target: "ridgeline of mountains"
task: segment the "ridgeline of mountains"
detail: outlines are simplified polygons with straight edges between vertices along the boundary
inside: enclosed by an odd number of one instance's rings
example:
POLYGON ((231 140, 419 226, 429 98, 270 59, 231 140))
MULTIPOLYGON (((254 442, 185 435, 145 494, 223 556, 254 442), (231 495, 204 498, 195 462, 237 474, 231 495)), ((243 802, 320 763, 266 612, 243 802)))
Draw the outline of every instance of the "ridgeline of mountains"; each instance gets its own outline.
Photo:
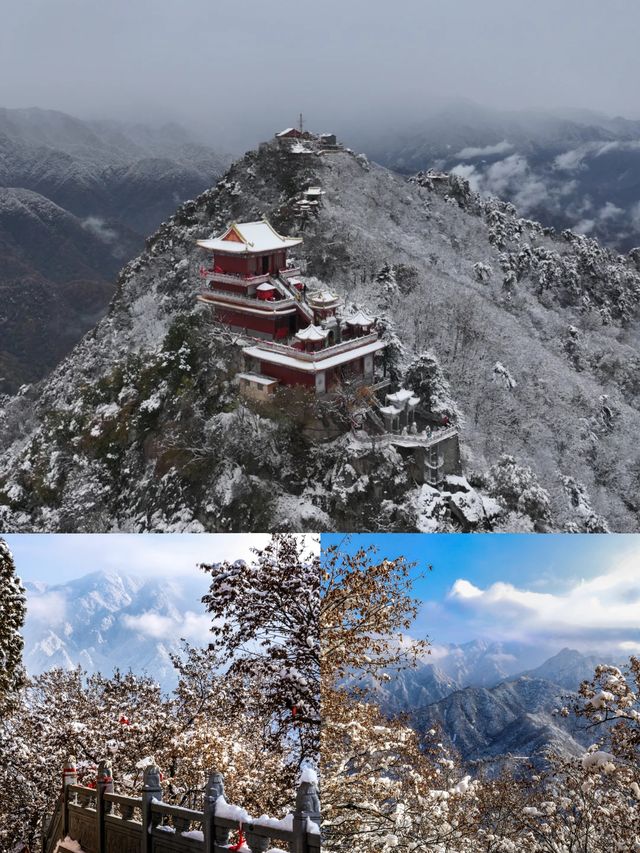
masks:
MULTIPOLYGON (((569 702, 583 679, 590 679, 601 658, 565 648, 541 663, 544 651, 524 644, 475 641, 460 645, 452 644, 435 649, 416 669, 393 674, 391 681, 376 685, 375 700, 387 714, 406 714, 418 731, 426 732, 435 727, 466 764, 479 764, 490 770, 527 758, 542 762, 546 750, 552 748, 566 756, 581 754, 592 738, 572 720, 553 713, 569 702)), ((109 675, 115 668, 151 675, 167 692, 177 683, 169 655, 179 652, 183 635, 195 645, 206 645, 210 621, 200 601, 207 587, 205 577, 183 578, 178 581, 132 577, 122 573, 98 571, 62 584, 27 583, 27 618, 25 628, 25 664, 31 676, 55 667, 69 669, 79 665, 84 669, 109 675)))
POLYGON ((210 148, 193 141, 183 129, 174 124, 155 129, 112 122, 82 121, 60 112, 36 109, 0 109, 0 392, 10 392, 45 375, 105 313, 120 267, 144 247, 144 240, 182 201, 209 187, 223 169, 224 159, 210 148))
POLYGON ((584 233, 623 253, 640 245, 640 121, 609 117, 590 111, 570 111, 563 114, 493 110, 461 99, 429 111, 413 122, 391 123, 384 131, 378 126, 356 131, 354 142, 377 162, 407 175, 431 168, 457 172, 470 181, 473 188, 514 203, 521 214, 561 230, 568 228, 584 233))
POLYGON ((0 402, 0 525, 9 530, 381 530, 637 530, 640 525, 640 409, 638 300, 640 296, 640 260, 635 253, 623 257, 586 237, 554 230, 520 217, 511 204, 480 197, 460 175, 401 177, 346 148, 324 153, 319 143, 290 146, 271 140, 235 162, 216 186, 184 205, 148 239, 146 251, 123 268, 109 312, 42 384, 0 402), (195 240, 220 232, 230 221, 249 221, 265 215, 280 232, 304 235, 298 256, 310 287, 324 286, 387 320, 388 336, 400 351, 400 370, 427 348, 438 357, 462 416, 461 437, 467 481, 448 482, 442 490, 416 484, 409 467, 393 448, 355 446, 348 435, 322 444, 307 433, 304 406, 294 398, 270 412, 243 405, 235 378, 241 364, 238 342, 211 326, 208 313, 196 301, 202 257, 195 240), (316 217, 297 204, 308 186, 321 186, 325 193, 316 217), (451 512, 454 500, 465 512, 451 512))
POLYGON ((548 751, 567 757, 581 755, 593 741, 593 733, 572 715, 566 717, 557 713, 562 707, 571 704, 582 681, 592 679, 596 665, 612 660, 566 648, 540 663, 540 658, 544 651, 524 644, 478 641, 437 648, 432 662, 427 657, 417 669, 392 674, 390 681, 375 685, 373 695, 384 711, 392 715, 406 714, 411 725, 424 734, 435 728, 443 742, 458 753, 464 764, 473 765, 491 773, 507 767, 513 768, 524 761, 543 764, 548 751))

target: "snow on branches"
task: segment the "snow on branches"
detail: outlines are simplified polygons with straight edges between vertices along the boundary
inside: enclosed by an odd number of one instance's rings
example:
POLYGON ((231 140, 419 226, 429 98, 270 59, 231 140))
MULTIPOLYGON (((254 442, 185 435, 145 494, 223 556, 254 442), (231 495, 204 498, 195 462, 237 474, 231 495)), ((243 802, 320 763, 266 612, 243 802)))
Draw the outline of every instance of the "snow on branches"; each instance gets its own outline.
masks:
POLYGON ((25 593, 19 579, 16 575, 14 562, 10 551, 5 541, 0 538, 0 718, 23 683, 24 673, 22 665, 23 639, 20 632, 24 622, 25 612, 25 593))
POLYGON ((203 569, 211 576, 210 590, 202 600, 213 618, 211 649, 229 662, 229 672, 248 681, 252 690, 257 691, 262 708, 272 715, 274 731, 292 738, 298 745, 300 758, 312 758, 316 755, 320 717, 319 704, 320 672, 319 631, 320 577, 318 555, 312 552, 307 553, 296 535, 275 535, 266 547, 255 551, 255 558, 250 562, 240 561, 203 565, 203 569))

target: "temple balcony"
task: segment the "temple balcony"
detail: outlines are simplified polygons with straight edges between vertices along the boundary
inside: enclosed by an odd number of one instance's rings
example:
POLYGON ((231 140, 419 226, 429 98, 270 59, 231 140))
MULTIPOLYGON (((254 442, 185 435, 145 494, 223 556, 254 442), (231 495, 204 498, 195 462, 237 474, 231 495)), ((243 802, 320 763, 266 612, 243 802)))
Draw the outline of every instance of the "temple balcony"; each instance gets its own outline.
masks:
MULTIPOLYGON (((394 445, 404 447, 421 447, 435 450, 441 442, 458 434, 458 429, 454 426, 435 429, 428 433, 395 433, 371 434, 366 432, 352 433, 353 437, 358 441, 364 444, 380 446, 394 445)), ((437 452, 425 460, 425 468, 430 470, 437 475, 443 464, 443 458, 441 453, 437 452)))
POLYGON ((288 267, 278 271, 278 275, 282 278, 286 278, 285 279, 301 275, 301 267, 288 267))
POLYGON ((200 290, 199 300, 203 302, 224 306, 225 305, 231 306, 236 305, 239 307, 250 307, 256 310, 267 313, 280 312, 286 309, 290 309, 295 308, 297 303, 293 298, 283 296, 278 294, 279 298, 269 300, 259 299, 255 296, 248 296, 224 290, 216 290, 215 288, 203 286, 200 290))
POLYGON ((217 272, 210 269, 201 269, 200 274, 203 279, 207 282, 211 281, 231 284, 244 285, 258 285, 270 281, 270 274, 266 274, 247 276, 241 274, 225 273, 217 272))
MULTIPOLYGON (((300 361, 317 362, 350 351, 354 351, 379 341, 378 333, 351 339, 311 352, 301 350, 291 345, 268 341, 261 341, 259 347, 267 352, 277 352, 294 358, 300 361)), ((381 341, 381 349, 384 345, 381 341)))

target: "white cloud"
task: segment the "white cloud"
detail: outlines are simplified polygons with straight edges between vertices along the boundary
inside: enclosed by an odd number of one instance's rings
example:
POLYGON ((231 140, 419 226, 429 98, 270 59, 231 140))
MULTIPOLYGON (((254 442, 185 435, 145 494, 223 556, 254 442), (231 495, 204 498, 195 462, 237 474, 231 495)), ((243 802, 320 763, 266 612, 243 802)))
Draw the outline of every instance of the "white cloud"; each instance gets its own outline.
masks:
POLYGON ((136 615, 124 614, 122 621, 125 626, 143 636, 154 639, 172 641, 179 637, 192 641, 205 642, 210 638, 211 618, 210 614, 199 614, 192 611, 187 611, 179 616, 171 617, 159 614, 151 611, 136 615))
POLYGON ((574 171, 585 168, 584 159, 589 152, 589 146, 581 146, 581 147, 564 152, 556 157, 553 164, 555 169, 565 171, 574 171))
POLYGON ((526 175, 528 171, 528 164, 526 158, 518 154, 514 154, 504 159, 492 164, 486 171, 484 177, 487 191, 500 196, 509 186, 512 181, 519 179, 526 175))
POLYGON ((82 220, 82 227, 93 234, 99 239, 106 243, 112 243, 116 240, 118 235, 115 230, 107 225, 103 218, 95 216, 90 216, 82 220))
POLYGON ((572 228, 576 233, 585 235, 590 233, 592 231, 596 224, 594 219, 582 219, 572 228))
POLYGON ((30 621, 36 622, 53 628, 64 624, 67 612, 67 602, 65 597, 62 593, 54 592, 48 592, 34 596, 28 596, 27 607, 27 615, 30 621))
POLYGON ((547 187, 544 182, 530 175, 524 180, 520 189, 514 199, 515 205, 524 212, 528 211, 548 200, 549 196, 549 192, 547 187))
POLYGON ((513 145, 506 140, 504 140, 496 144, 483 147, 465 147, 455 155, 458 158, 463 159, 470 159, 478 157, 487 156, 504 153, 513 150, 513 145))
POLYGON ((450 604, 463 612, 466 618, 488 626, 494 634, 501 634, 504 638, 538 640, 544 643, 571 638, 587 646, 604 645, 620 649, 640 647, 640 557, 625 557, 612 569, 589 580, 574 582, 572 586, 562 593, 537 592, 506 582, 497 582, 483 588, 463 578, 457 579, 449 591, 447 599, 450 604))
POLYGON ((459 176, 468 181, 471 189, 473 192, 477 192, 481 191, 482 180, 482 176, 473 165, 459 164, 451 169, 451 173, 459 176))
POLYGON ((633 224, 635 228, 640 228, 640 201, 633 205, 630 212, 631 214, 631 219, 633 224))
POLYGON ((607 202, 598 212, 598 218, 602 221, 609 221, 620 217, 625 214, 625 211, 611 202, 607 202))

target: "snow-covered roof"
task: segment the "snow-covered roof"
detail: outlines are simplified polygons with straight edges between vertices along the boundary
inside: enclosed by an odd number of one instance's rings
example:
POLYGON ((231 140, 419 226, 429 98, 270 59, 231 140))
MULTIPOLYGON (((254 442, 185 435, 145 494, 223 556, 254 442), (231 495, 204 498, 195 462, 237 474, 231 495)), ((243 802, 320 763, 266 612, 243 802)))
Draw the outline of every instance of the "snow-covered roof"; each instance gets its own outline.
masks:
POLYGON ((257 286, 256 290, 261 291, 271 291, 275 290, 275 285, 269 282, 265 282, 257 286))
POLYGON ((263 219, 259 221, 240 223, 233 223, 220 237, 197 241, 198 245, 208 250, 231 254, 257 254, 289 248, 301 244, 303 238, 286 237, 278 234, 268 221, 263 219))
POLYGON ((261 374, 253 373, 241 373, 237 374, 238 379, 243 379, 256 384, 267 386, 271 386, 278 383, 278 380, 261 374))
POLYGON ((281 137, 286 136, 291 133, 293 132, 294 133, 299 132, 297 128, 289 127, 277 133, 276 132, 276 137, 281 137))
POLYGON ((323 340, 328 336, 329 332, 314 325, 315 324, 311 324, 305 328, 298 331, 295 336, 298 340, 318 341, 323 340))
POLYGON ((332 292, 324 290, 326 291, 317 291, 313 293, 308 295, 307 299, 316 303, 325 303, 327 304, 338 301, 338 296, 332 292))
POLYGON ((414 407, 418 405, 420 401, 420 398, 416 396, 412 396, 408 401, 408 405, 412 407, 414 407))
POLYGON ((304 360, 275 350, 270 350, 266 347, 254 346, 243 349, 244 354, 261 361, 293 368, 297 370, 309 373, 318 373, 383 349, 385 345, 384 341, 377 340, 357 348, 344 351, 332 356, 311 361, 304 360))
POLYGON ((305 195, 310 196, 319 196, 325 194, 321 187, 313 186, 315 187, 310 187, 305 191, 305 195))
POLYGON ((381 407, 380 406, 379 410, 382 414, 386 414, 394 416, 398 415, 404 410, 401 408, 397 408, 392 405, 381 407))
POLYGON ((345 322, 349 325, 360 326, 368 326, 374 323, 375 319, 361 310, 358 310, 355 314, 350 317, 346 318, 345 322))
POLYGON ((414 396, 412 391, 402 388, 400 388, 397 392, 390 394, 386 394, 386 399, 392 403, 397 403, 402 406, 414 396))

